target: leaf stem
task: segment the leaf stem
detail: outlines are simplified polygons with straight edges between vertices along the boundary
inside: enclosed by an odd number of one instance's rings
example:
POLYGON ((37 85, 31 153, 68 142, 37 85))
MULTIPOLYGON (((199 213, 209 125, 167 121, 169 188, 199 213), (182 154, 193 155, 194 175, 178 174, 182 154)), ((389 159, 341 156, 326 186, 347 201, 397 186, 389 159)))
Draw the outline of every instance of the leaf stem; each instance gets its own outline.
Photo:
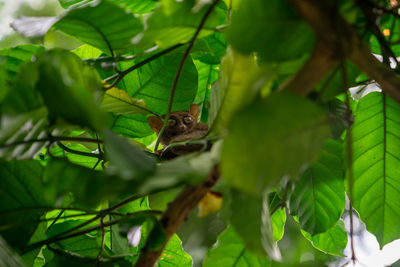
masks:
POLYGON ((78 155, 90 157, 96 158, 100 160, 104 159, 104 156, 102 154, 90 153, 76 150, 72 149, 69 148, 60 142, 57 142, 57 145, 62 149, 65 151, 78 155))

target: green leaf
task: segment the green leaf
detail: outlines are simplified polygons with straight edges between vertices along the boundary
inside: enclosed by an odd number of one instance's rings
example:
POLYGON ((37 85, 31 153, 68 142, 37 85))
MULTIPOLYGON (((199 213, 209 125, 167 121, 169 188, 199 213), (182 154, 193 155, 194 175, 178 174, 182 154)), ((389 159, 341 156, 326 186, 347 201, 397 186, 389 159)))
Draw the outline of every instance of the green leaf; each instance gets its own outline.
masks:
POLYGON ((83 3, 93 1, 91 0, 58 0, 58 1, 63 8, 68 8, 73 5, 79 3, 83 3))
POLYGON ((103 100, 101 104, 101 108, 105 111, 114 113, 118 115, 123 114, 142 114, 146 115, 150 112, 147 108, 145 103, 143 99, 136 99, 130 96, 126 91, 113 87, 105 92, 104 95, 103 100))
POLYGON ((238 267, 265 267, 270 266, 270 261, 266 258, 259 258, 249 251, 246 246, 238 235, 230 225, 219 236, 217 241, 214 245, 208 252, 206 256, 203 261, 202 266, 205 267, 237 266, 238 267))
MULTIPOLYGON (((71 252, 75 254, 75 256, 94 258, 96 258, 98 254, 101 247, 101 243, 99 241, 95 230, 91 233, 70 238, 57 242, 57 248, 71 252)), ((86 220, 67 220, 67 221, 59 223, 54 224, 48 231, 46 235, 48 239, 51 237, 69 230, 81 224, 86 222, 86 220)))
POLYGON ((247 54, 256 51, 261 61, 270 61, 275 62, 289 60, 301 57, 301 56, 310 52, 313 46, 314 40, 314 36, 310 27, 295 12, 286 1, 276 0, 265 1, 263 0, 250 0, 246 1, 241 1, 238 9, 232 12, 232 21, 230 26, 227 31, 227 38, 231 45, 240 52, 247 54))
POLYGON ((227 43, 222 33, 215 33, 204 38, 197 41, 191 52, 192 57, 199 60, 204 63, 209 64, 219 64, 223 56, 225 55, 227 47, 227 43), (205 46, 205 49, 198 51, 197 52, 195 47, 199 45, 205 46))
POLYGON ((12 84, 9 91, 5 95, 3 104, 3 112, 5 113, 12 114, 32 111, 39 108, 43 105, 40 95, 35 89, 35 85, 38 80, 39 76, 38 70, 35 64, 29 62, 29 63, 20 64, 19 71, 12 84))
POLYGON ((69 196, 69 192, 72 192, 75 202, 75 206, 82 207, 93 207, 99 205, 102 201, 114 199, 124 193, 131 193, 135 187, 135 181, 127 181, 115 176, 107 176, 102 172, 94 171, 90 169, 75 165, 63 160, 57 159, 51 159, 47 164, 44 175, 45 189, 46 190, 44 196, 48 202, 55 203, 56 199, 59 202, 64 198, 69 196))
POLYGON ((17 248, 21 248, 25 246, 35 231, 40 217, 44 214, 45 208, 49 206, 43 195, 43 187, 41 183, 43 168, 38 161, 9 161, 11 162, 0 161, 0 212, 1 216, 0 225, 0 234, 8 241, 10 245, 17 248))
POLYGON ((172 160, 167 161, 157 166, 157 169, 153 176, 145 180, 137 190, 143 194, 146 193, 168 189, 181 184, 196 184, 203 181, 213 166, 217 161, 216 153, 208 152, 202 153, 194 153, 187 155, 178 157, 172 160))
POLYGON ((212 127, 212 132, 217 135, 225 134, 232 118, 235 112, 252 101, 269 77, 269 75, 259 68, 253 56, 246 56, 236 52, 229 48, 226 55, 223 59, 221 65, 221 69, 218 80, 211 91, 210 100, 210 104, 208 122, 212 127))
POLYGON ((176 234, 172 236, 163 252, 157 264, 157 267, 177 267, 175 266, 184 267, 191 267, 192 265, 192 260, 191 256, 184 251, 182 247, 182 242, 179 237, 176 234))
POLYGON ((29 62, 32 60, 33 56, 43 51, 44 51, 44 47, 38 45, 24 44, 26 45, 21 45, 11 48, 7 48, 0 50, 0 56, 4 56, 5 60, 4 65, 6 68, 8 74, 7 79, 8 82, 13 82, 19 71, 19 67, 23 64, 21 63, 29 62))
POLYGON ((219 65, 212 65, 204 63, 198 60, 194 60, 198 73, 198 90, 195 98, 194 103, 197 103, 201 112, 199 115, 201 118, 205 117, 207 118, 203 112, 207 112, 209 107, 207 101, 209 97, 211 91, 211 87, 214 82, 218 79, 219 65))
POLYGON ((0 158, 13 159, 28 159, 35 158, 40 152, 47 142, 27 142, 30 140, 42 139, 47 137, 46 128, 48 126, 48 122, 46 118, 47 111, 44 107, 30 112, 14 115, 4 116, 0 122, 0 158), (12 145, 14 144, 20 144, 18 145, 12 145))
POLYGON ((345 204, 345 196, 343 180, 342 165, 342 144, 338 141, 328 139, 325 143, 322 153, 317 161, 306 170, 296 182, 293 192, 290 199, 290 211, 298 217, 302 228, 312 235, 322 233, 333 227, 340 218, 344 210, 345 204))
POLYGON ((231 129, 223 144, 221 159, 221 168, 225 179, 234 187, 249 194, 261 195, 266 188, 275 186, 280 179, 285 175, 296 177, 300 169, 306 164, 313 162, 317 157, 329 132, 329 126, 325 115, 319 107, 311 101, 293 94, 283 92, 275 94, 264 100, 258 100, 247 106, 236 114, 232 122, 231 129))
MULTIPOLYGON (((343 72, 342 68, 338 67, 332 70, 320 84, 315 89, 320 92, 319 96, 323 101, 327 101, 333 99, 337 95, 343 92, 343 72)), ((356 79, 360 74, 360 72, 352 62, 346 60, 346 79, 348 83, 346 86, 348 87, 352 87, 357 86, 356 79)))
POLYGON ((117 266, 122 267, 131 267, 133 264, 124 259, 120 258, 106 261, 102 261, 98 262, 96 258, 88 258, 80 257, 70 253, 58 251, 54 253, 46 251, 45 263, 44 267, 68 267, 72 266, 83 267, 91 267, 95 266, 104 267, 113 267, 117 266))
POLYGON ((91 45, 110 55, 123 53, 132 50, 133 46, 130 40, 137 34, 142 31, 143 27, 139 20, 111 1, 104 0, 100 1, 94 1, 84 5, 80 5, 70 10, 65 14, 53 25, 53 29, 60 30, 74 37, 83 42, 91 45))
POLYGON ((107 156, 110 160, 111 165, 107 168, 107 172, 111 174, 117 174, 121 176, 124 180, 129 180, 133 179, 139 182, 145 178, 151 175, 155 172, 156 166, 156 161, 138 147, 130 144, 127 140, 123 138, 118 136, 112 132, 108 130, 104 132, 105 145, 107 156))
MULTIPOLYGON (((81 155, 67 151, 63 149, 59 146, 54 146, 56 147, 52 147, 50 152, 52 156, 57 157, 64 157, 64 156, 72 163, 83 166, 83 167, 92 168, 97 164, 96 170, 101 170, 102 168, 100 164, 98 164, 98 158, 86 156, 87 155, 81 155)), ((98 154, 98 150, 94 153, 93 154, 93 150, 89 148, 82 144, 76 143, 70 143, 62 142, 64 146, 65 146, 69 149, 71 149, 77 151, 95 155, 98 154)))
POLYGON ((85 44, 71 51, 72 52, 74 53, 82 59, 87 59, 96 58, 102 55, 102 51, 92 46, 85 44))
POLYGON ((94 93, 102 87, 100 79, 97 73, 91 68, 83 64, 79 57, 70 52, 59 49, 53 49, 44 53, 38 58, 37 63, 39 74, 39 79, 36 84, 36 88, 41 94, 45 103, 49 110, 49 115, 50 121, 61 118, 73 124, 84 126, 88 126, 94 129, 101 129, 104 124, 104 115, 98 108, 95 102, 95 98, 94 93))
POLYGON ((129 11, 134 14, 145 14, 150 12, 156 8, 160 1, 156 0, 114 0, 112 1, 125 9, 125 10, 129 11))
POLYGON ((307 238, 315 248, 319 250, 328 254, 341 257, 345 256, 343 253, 346 247, 347 243, 347 232, 343 220, 339 220, 335 226, 329 229, 325 232, 313 236, 305 231, 301 229, 303 236, 307 238))
MULTIPOLYGON (((148 48, 156 45, 162 48, 169 47, 176 44, 188 42, 193 37, 203 18, 210 5, 203 6, 200 10, 194 7, 195 1, 193 0, 185 1, 163 0, 160 7, 156 9, 154 13, 150 16, 146 22, 146 28, 143 34, 139 35, 134 39, 134 43, 143 48, 148 48)), ((218 25, 224 24, 225 16, 226 18, 225 11, 216 7, 208 17, 198 37, 199 39, 215 32, 218 25)))
MULTIPOLYGON (((286 211, 284 208, 280 207, 271 215, 271 219, 273 232, 273 237, 275 242, 276 242, 282 239, 284 234, 285 225, 286 219, 286 211)), ((270 211, 272 212, 276 207, 277 205, 281 204, 281 200, 278 194, 279 193, 274 192, 269 194, 270 211)))
POLYGON ((132 138, 139 138, 149 136, 155 133, 149 126, 147 121, 146 116, 138 114, 130 115, 118 115, 114 117, 112 131, 118 134, 124 135, 124 136, 132 138))
POLYGON ((400 219, 400 200, 398 196, 400 191, 400 160, 398 154, 400 150, 400 140, 398 132, 400 132, 400 106, 393 100, 387 96, 377 92, 373 92, 362 98, 359 102, 354 123, 351 129, 352 139, 353 161, 353 206, 359 212, 361 220, 366 224, 367 230, 375 235, 381 246, 382 246, 396 239, 400 238, 400 230, 397 226, 397 223, 400 219))
MULTIPOLYGON (((183 55, 181 52, 175 52, 159 58, 150 62, 128 74, 116 87, 126 90, 132 98, 143 99, 150 110, 160 115, 165 114, 167 109, 168 102, 172 85, 183 55)), ((194 99, 197 91, 198 77, 196 68, 192 60, 189 57, 185 62, 175 93, 172 109, 173 111, 180 110, 188 110, 194 99)), ((130 67, 133 63, 120 63, 122 70, 130 67)))
MULTIPOLYGON (((110 0, 110 2, 112 2, 130 12, 134 14, 144 14, 149 12, 153 10, 157 5, 158 1, 156 0, 110 0)), ((94 0, 59 0, 60 5, 64 8, 68 8, 72 5, 79 3, 83 3, 92 1, 94 0)))
POLYGON ((231 208, 232 212, 231 223, 237 234, 241 237, 248 248, 260 257, 268 257, 275 260, 279 260, 281 256, 273 237, 272 224, 270 215, 268 199, 264 198, 260 198, 244 194, 235 190, 232 193, 232 199, 231 208))

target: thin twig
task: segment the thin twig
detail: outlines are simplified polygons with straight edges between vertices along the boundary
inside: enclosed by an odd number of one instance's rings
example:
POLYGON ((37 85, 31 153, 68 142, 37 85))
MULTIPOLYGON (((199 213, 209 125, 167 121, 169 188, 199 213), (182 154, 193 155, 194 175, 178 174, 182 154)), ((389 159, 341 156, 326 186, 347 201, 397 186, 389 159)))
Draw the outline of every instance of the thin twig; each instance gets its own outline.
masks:
POLYGON ((64 210, 61 210, 59 214, 58 214, 56 218, 54 218, 54 219, 50 225, 47 229, 46 232, 48 232, 56 223, 61 217, 64 212, 64 210))
POLYGON ((184 45, 185 44, 178 44, 159 52, 148 58, 138 63, 127 69, 109 77, 103 80, 107 82, 114 80, 110 86, 105 87, 106 90, 112 88, 128 74, 134 70, 135 70, 140 67, 147 64, 152 61, 176 49, 184 45))
POLYGON ((48 136, 50 137, 27 140, 18 141, 13 143, 9 143, 3 144, 0 145, 0 149, 7 148, 15 146, 33 143, 40 142, 49 142, 51 143, 59 141, 79 142, 96 143, 104 143, 102 142, 104 141, 95 139, 82 137, 73 137, 53 136, 48 136))
POLYGON ((115 210, 139 198, 143 197, 142 195, 138 196, 138 195, 129 198, 113 206, 103 210, 99 211, 97 215, 93 218, 65 231, 47 239, 34 243, 21 250, 21 254, 25 253, 46 244, 48 244, 56 242, 57 238, 63 236, 68 233, 72 232, 81 228, 95 221, 108 215, 110 212, 115 210))
POLYGON ((93 153, 85 152, 76 150, 69 148, 60 142, 57 142, 57 145, 62 149, 65 151, 78 155, 89 157, 96 158, 100 160, 104 159, 103 156, 104 155, 93 153))
POLYGON ((158 137, 155 146, 154 151, 157 151, 160 141, 161 138, 164 132, 169 120, 174 98, 176 88, 185 62, 192 48, 197 37, 201 31, 207 19, 219 1, 220 0, 214 0, 214 1, 210 6, 204 15, 198 27, 197 28, 195 33, 189 42, 189 44, 182 58, 176 74, 174 79, 169 98, 167 109, 163 123, 163 125, 158 135, 158 137))

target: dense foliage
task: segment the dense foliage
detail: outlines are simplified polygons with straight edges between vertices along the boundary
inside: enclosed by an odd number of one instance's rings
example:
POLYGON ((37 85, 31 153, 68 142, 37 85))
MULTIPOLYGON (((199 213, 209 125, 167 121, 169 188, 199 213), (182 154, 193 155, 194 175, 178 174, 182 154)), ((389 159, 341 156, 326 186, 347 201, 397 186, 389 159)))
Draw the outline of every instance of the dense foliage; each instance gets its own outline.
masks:
POLYGON ((343 255, 348 242, 354 242, 353 218, 358 216, 382 246, 400 238, 400 83, 398 63, 400 33, 399 6, 398 1, 260 0, 183 0, 59 0, 64 12, 56 17, 22 17, 13 23, 14 29, 31 40, 39 40, 50 33, 63 34, 65 40, 77 39, 81 45, 73 49, 40 44, 25 44, 0 50, 0 266, 154 266, 188 266, 325 266, 329 262, 356 260, 354 253, 343 255), (148 124, 147 117, 165 115, 164 128, 172 111, 188 110, 193 102, 200 107, 199 120, 209 125, 209 132, 205 138, 185 142, 203 145, 201 151, 167 160, 160 155, 158 137, 148 124), (181 238, 189 243, 189 232, 197 241, 197 249, 182 246, 181 238), (203 197, 200 214, 216 213, 200 219, 192 211, 203 197), (220 195, 207 193, 215 185, 212 190, 222 193, 222 209, 220 195), (349 228, 345 227, 344 218, 350 219, 349 228), (350 95, 349 87, 357 87, 350 95))

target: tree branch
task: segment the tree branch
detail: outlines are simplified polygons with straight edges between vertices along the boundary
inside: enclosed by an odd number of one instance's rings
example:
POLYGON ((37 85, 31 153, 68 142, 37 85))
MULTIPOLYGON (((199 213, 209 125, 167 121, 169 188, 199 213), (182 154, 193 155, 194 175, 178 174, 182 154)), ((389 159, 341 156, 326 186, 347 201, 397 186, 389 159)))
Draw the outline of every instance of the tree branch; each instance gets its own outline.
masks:
POLYGON ((147 252, 141 254, 135 266, 138 267, 154 267, 162 252, 166 246, 169 240, 187 218, 191 211, 195 208, 198 203, 215 184, 219 180, 220 174, 218 165, 214 165, 206 179, 203 183, 195 186, 188 186, 169 204, 160 221, 165 231, 167 237, 160 250, 147 252))
POLYGON ((329 73, 333 67, 334 67, 339 63, 338 59, 335 55, 323 42, 317 41, 316 45, 310 57, 297 73, 280 87, 279 90, 288 90, 299 94, 304 96, 311 92, 317 84, 323 80, 329 73))
MULTIPOLYGON (((335 4, 330 1, 318 0, 304 0, 300 1, 294 0, 287 0, 291 5, 310 25, 315 31, 317 38, 317 43, 322 42, 329 56, 326 56, 325 64, 333 66, 341 59, 347 57, 362 71, 377 82, 386 93, 400 104, 400 80, 394 71, 380 62, 374 57, 353 28, 340 15, 335 4)), ((314 81, 323 79, 327 73, 325 69, 322 70, 307 68, 307 62, 300 71, 303 71, 303 75, 312 76, 309 72, 311 72, 317 77, 313 77, 314 81)), ((292 86, 292 90, 298 92, 303 95, 313 90, 313 83, 307 82, 302 90, 300 85, 292 86)), ((315 51, 309 61, 314 60, 315 51)), ((316 49, 319 49, 317 44, 316 49)))

